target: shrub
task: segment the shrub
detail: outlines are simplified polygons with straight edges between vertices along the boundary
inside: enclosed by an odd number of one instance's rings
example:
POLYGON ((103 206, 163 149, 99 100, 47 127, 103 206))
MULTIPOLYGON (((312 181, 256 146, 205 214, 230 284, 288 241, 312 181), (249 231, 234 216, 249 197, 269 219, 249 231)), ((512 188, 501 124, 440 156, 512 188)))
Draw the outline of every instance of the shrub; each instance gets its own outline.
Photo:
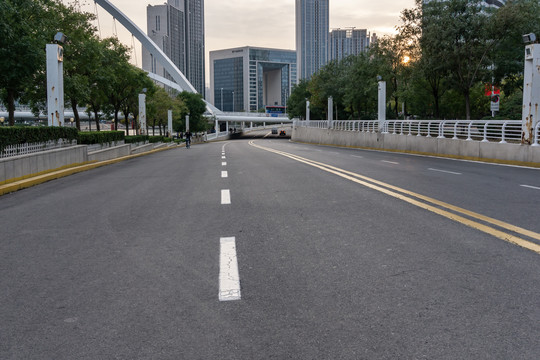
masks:
POLYGON ((50 141, 57 141, 61 139, 69 141, 78 140, 78 132, 76 128, 60 127, 0 127, 0 151, 3 151, 7 146, 28 143, 42 143, 50 141))
POLYGON ((85 145, 110 143, 114 141, 121 141, 125 139, 125 134, 121 131, 101 131, 97 132, 79 132, 78 141, 79 144, 87 144, 85 145))
POLYGON ((137 135, 133 136, 126 136, 125 139, 125 143, 128 144, 142 142, 148 141, 149 140, 149 136, 147 135, 137 135))

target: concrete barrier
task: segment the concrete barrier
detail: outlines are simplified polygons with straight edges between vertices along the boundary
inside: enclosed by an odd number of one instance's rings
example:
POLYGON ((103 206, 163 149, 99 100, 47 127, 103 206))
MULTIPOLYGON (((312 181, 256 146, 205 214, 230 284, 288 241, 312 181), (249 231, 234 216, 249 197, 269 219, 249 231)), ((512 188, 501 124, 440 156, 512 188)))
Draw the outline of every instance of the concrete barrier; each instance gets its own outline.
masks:
POLYGON ((75 165, 84 163, 88 161, 87 147, 83 145, 66 148, 57 149, 30 154, 0 159, 0 184, 4 184, 38 175, 43 174, 54 169, 59 169, 75 165))
POLYGON ((133 147, 131 149, 131 154, 138 154, 150 151, 154 149, 154 144, 150 143, 149 144, 141 145, 143 146, 133 147))
POLYGON ((482 160, 494 162, 501 162, 540 167, 540 146, 533 146, 516 144, 470 141, 455 139, 427 137, 361 132, 343 131, 301 127, 293 128, 292 140, 306 143, 352 147, 420 154, 457 158, 482 160))
POLYGON ((109 148, 101 150, 88 153, 88 161, 104 161, 109 160, 120 157, 127 156, 131 154, 131 146, 132 145, 128 144, 118 146, 109 148))

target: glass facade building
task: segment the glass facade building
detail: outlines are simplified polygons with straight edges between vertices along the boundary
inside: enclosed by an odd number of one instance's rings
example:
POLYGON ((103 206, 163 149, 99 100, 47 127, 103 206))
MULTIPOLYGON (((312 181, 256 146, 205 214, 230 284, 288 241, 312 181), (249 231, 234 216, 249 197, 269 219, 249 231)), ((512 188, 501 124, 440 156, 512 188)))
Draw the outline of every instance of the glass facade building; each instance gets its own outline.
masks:
POLYGON ((329 47, 329 61, 335 60, 339 61, 351 55, 357 55, 368 50, 370 43, 370 35, 366 29, 335 29, 330 32, 329 47))
MULTIPOLYGON (((186 77, 196 90, 204 96, 205 92, 205 43, 204 20, 204 0, 168 0, 167 4, 154 6, 148 4, 147 11, 147 34, 163 51, 186 77)), ((172 78, 156 60, 149 51, 142 48, 142 61, 143 69, 172 80, 172 78)))
POLYGON ((246 47, 215 51, 210 52, 210 68, 211 84, 210 89, 211 93, 210 102, 219 109, 228 112, 237 112, 242 111, 255 112, 270 105, 285 106, 293 85, 297 82, 296 52, 292 50, 286 50, 246 47))
POLYGON ((329 32, 329 0, 296 0, 296 44, 298 68, 299 79, 308 79, 328 62, 329 32))

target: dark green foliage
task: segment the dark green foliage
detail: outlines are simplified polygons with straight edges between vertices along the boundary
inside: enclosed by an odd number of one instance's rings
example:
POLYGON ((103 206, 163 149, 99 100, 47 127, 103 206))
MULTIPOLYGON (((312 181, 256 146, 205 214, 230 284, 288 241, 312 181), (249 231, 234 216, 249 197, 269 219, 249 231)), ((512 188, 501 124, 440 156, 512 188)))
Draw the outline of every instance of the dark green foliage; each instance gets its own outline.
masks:
POLYGON ((120 131, 102 131, 98 132, 80 132, 78 138, 78 144, 84 144, 88 145, 93 144, 101 144, 110 143, 116 141, 122 141, 126 138, 124 132, 120 131))
POLYGON ((166 137, 162 136, 150 136, 149 139, 149 143, 156 143, 163 142, 167 142, 166 137))
POLYGON ((128 144, 137 143, 142 142, 149 141, 149 136, 147 135, 138 135, 134 136, 126 136, 125 139, 125 143, 128 144))
POLYGON ((0 151, 3 151, 6 146, 28 143, 42 143, 50 141, 55 141, 62 139, 70 141, 74 140, 78 140, 78 133, 77 129, 64 127, 4 127, 0 127, 0 151))
POLYGON ((416 0, 416 7, 402 11, 400 25, 395 36, 384 36, 371 46, 369 52, 337 62, 330 62, 308 81, 303 81, 294 87, 288 102, 288 112, 291 117, 305 118, 305 107, 306 97, 311 103, 311 119, 326 119, 327 97, 332 96, 334 100, 334 114, 340 119, 373 119, 377 117, 377 75, 381 76, 386 83, 387 95, 387 118, 402 118, 409 116, 425 119, 480 119, 491 116, 490 97, 484 94, 485 85, 492 82, 492 76, 502 90, 500 111, 496 116, 508 119, 521 119, 522 78, 524 46, 521 39, 522 34, 533 32, 540 33, 540 3, 536 0, 511 0, 498 10, 482 7, 481 0, 450 0, 425 2, 421 0, 416 0))

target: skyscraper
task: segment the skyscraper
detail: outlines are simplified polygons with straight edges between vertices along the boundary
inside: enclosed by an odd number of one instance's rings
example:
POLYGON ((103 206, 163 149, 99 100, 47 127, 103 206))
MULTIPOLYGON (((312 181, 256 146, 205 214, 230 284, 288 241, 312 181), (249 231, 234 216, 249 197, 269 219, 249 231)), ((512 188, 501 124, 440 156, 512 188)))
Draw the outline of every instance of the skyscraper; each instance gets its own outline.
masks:
POLYGON ((368 50, 370 43, 370 35, 366 29, 357 29, 352 28, 348 29, 334 29, 330 32, 329 47, 329 61, 335 60, 339 61, 351 55, 357 55, 368 50))
POLYGON ((298 79, 308 79, 328 62, 329 30, 329 0, 296 0, 296 44, 298 71, 298 79))
MULTIPOLYGON (((198 92, 204 96, 205 92, 205 44, 204 21, 204 0, 168 0, 167 4, 154 6, 148 4, 147 11, 147 34, 163 51, 186 77, 198 92)), ((142 56, 143 69, 172 80, 170 76, 149 52, 143 47, 142 56)))

